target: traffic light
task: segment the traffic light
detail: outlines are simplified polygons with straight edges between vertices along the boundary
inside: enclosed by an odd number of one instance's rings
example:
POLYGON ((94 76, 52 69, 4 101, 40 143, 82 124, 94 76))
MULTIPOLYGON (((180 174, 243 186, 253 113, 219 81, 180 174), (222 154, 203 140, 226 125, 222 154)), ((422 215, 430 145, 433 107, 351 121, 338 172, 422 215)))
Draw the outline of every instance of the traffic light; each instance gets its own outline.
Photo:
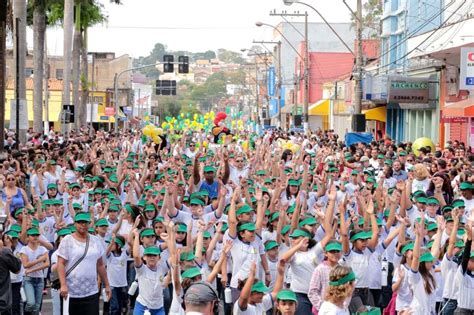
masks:
POLYGON ((164 55, 163 58, 163 69, 164 73, 173 73, 174 71, 174 63, 173 65, 174 60, 174 56, 172 55, 164 55))
POLYGON ((163 95, 165 96, 176 95, 176 81, 174 80, 156 80, 156 95, 163 95))
POLYGON ((189 57, 187 56, 179 56, 178 59, 178 64, 179 62, 178 68, 178 72, 181 73, 189 73, 189 57))

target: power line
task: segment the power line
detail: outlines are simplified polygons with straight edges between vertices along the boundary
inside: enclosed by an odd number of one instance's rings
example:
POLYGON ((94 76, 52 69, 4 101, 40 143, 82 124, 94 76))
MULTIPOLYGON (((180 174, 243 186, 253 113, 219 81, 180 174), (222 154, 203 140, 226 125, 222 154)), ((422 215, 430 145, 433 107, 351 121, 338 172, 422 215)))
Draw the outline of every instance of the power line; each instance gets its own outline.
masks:
POLYGON ((251 29, 254 27, 246 26, 122 26, 117 25, 113 26, 96 26, 101 28, 122 29, 139 29, 160 30, 214 30, 237 29, 251 29))
POLYGON ((390 66, 392 63, 395 64, 399 61, 404 59, 417 49, 424 43, 428 40, 439 31, 450 18, 459 11, 460 8, 465 4, 467 0, 464 0, 462 4, 446 19, 446 21, 437 28, 433 30, 431 34, 415 47, 411 50, 396 60, 387 65, 378 67, 378 68, 374 70, 377 71, 386 67, 390 66))

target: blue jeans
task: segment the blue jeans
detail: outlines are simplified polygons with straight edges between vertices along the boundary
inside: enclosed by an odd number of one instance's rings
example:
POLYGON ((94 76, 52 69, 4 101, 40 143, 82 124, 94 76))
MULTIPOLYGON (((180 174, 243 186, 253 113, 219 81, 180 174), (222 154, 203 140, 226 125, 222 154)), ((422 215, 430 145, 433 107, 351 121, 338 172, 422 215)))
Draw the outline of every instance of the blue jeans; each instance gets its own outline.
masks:
POLYGON ((297 301, 297 306, 295 314, 298 315, 303 315, 312 314, 312 304, 309 299, 307 295, 307 294, 300 293, 296 293, 297 301))
POLYGON ((445 315, 453 315, 457 307, 457 300, 449 299, 444 299, 443 311, 442 314, 445 315))
POLYGON ((110 303, 110 315, 120 315, 124 306, 126 306, 126 298, 127 298, 124 292, 126 291, 127 287, 112 287, 112 297, 110 303))
POLYGON ((44 278, 31 277, 25 276, 24 278, 23 285, 26 297, 26 301, 25 312, 30 312, 34 314, 39 314, 43 291, 44 285, 44 278))
POLYGON ((145 310, 148 310, 151 315, 165 315, 164 307, 163 307, 159 309, 150 309, 143 305, 137 301, 136 300, 135 305, 133 315, 143 315, 145 312, 145 310))

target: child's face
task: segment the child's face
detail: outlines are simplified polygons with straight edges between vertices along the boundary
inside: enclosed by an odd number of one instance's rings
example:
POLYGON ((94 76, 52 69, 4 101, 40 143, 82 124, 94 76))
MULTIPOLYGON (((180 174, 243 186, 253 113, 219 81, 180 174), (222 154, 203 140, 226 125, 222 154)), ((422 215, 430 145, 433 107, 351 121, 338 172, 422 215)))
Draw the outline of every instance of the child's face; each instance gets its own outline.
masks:
POLYGON ((269 250, 266 253, 269 258, 274 261, 275 260, 279 257, 278 256, 279 251, 277 247, 274 248, 269 250))

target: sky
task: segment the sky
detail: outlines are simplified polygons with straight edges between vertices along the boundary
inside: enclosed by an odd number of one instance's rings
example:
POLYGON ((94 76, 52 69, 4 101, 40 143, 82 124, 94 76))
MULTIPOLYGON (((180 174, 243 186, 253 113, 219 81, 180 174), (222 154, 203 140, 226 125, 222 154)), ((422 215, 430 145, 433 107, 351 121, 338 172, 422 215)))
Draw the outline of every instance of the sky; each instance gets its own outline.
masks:
MULTIPOLYGON (((99 0, 104 6, 109 19, 107 23, 90 29, 88 46, 90 52, 114 52, 118 55, 128 54, 132 57, 147 56, 157 42, 163 43, 171 50, 185 50, 195 52, 223 48, 238 51, 243 48, 251 48, 253 40, 271 40, 273 30, 268 27, 256 27, 255 22, 259 21, 270 24, 275 25, 283 21, 282 17, 269 15, 270 11, 281 12, 285 9, 289 14, 299 10, 302 14, 307 8, 310 22, 321 21, 314 11, 300 4, 289 6, 284 5, 282 0, 200 0, 196 1, 188 0, 122 0, 123 5, 115 5, 106 0, 99 0)), ((350 13, 341 0, 305 0, 310 4, 317 8, 329 22, 350 22, 350 13)), ((60 27, 49 29, 47 35, 47 47, 49 55, 61 55, 63 48, 63 33, 60 27)), ((32 46, 32 31, 28 30, 28 47, 32 46)), ((302 17, 287 17, 288 21, 304 21, 302 17)), ((356 0, 348 0, 347 3, 354 9, 356 0)))

